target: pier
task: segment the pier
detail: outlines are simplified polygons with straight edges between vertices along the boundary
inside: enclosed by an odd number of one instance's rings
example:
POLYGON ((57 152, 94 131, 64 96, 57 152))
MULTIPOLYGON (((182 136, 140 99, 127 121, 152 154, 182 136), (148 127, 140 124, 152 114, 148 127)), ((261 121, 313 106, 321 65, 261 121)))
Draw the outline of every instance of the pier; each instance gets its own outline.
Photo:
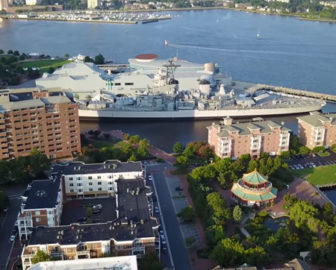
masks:
POLYGON ((253 93, 259 90, 271 91, 274 92, 288 94, 298 96, 313 98, 324 100, 330 102, 336 103, 336 96, 334 95, 327 94, 316 92, 296 89, 277 86, 268 85, 262 84, 257 84, 247 89, 248 93, 253 93))

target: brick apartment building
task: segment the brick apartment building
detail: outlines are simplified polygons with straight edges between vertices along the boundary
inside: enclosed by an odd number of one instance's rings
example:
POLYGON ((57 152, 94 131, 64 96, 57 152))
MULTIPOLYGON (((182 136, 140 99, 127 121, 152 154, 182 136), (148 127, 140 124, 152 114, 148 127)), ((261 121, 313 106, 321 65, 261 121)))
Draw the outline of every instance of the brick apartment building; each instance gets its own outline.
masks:
POLYGON ((289 147, 290 130, 285 127, 284 126, 272 121, 265 121, 260 118, 254 121, 243 123, 236 123, 234 124, 231 118, 225 118, 224 121, 218 124, 213 123, 211 126, 207 127, 208 131, 208 143, 214 148, 216 155, 222 158, 230 157, 237 158, 244 154, 250 154, 253 158, 258 158, 262 152, 266 152, 272 155, 276 155, 280 154, 284 151, 288 151, 289 147))
POLYGON ((314 112, 309 115, 297 117, 298 121, 298 134, 299 142, 309 148, 312 149, 319 146, 323 146, 328 147, 336 143, 336 114, 322 114, 318 112, 314 112))
POLYGON ((42 91, 35 88, 29 89, 10 89, 0 91, 0 159, 8 159, 20 156, 28 156, 33 149, 35 148, 44 153, 50 158, 72 157, 74 153, 81 153, 79 120, 78 111, 78 105, 70 100, 61 92, 55 90, 55 92, 42 91))
MULTIPOLYGON (((140 257, 149 250, 156 250, 156 246, 158 223, 156 218, 152 217, 149 210, 151 191, 144 181, 142 162, 123 162, 112 160, 97 164, 85 164, 81 162, 73 162, 63 165, 53 165, 52 170, 53 179, 60 180, 61 184, 58 189, 62 201, 67 198, 104 197, 108 202, 109 220, 100 220, 96 223, 79 224, 74 216, 74 222, 65 223, 41 224, 33 223, 28 244, 24 247, 21 256, 23 269, 30 267, 32 259, 38 250, 42 250, 56 259, 63 260, 68 260, 88 258, 98 258, 106 254, 111 254, 115 256, 128 255, 136 255, 140 257)), ((29 202, 31 196, 36 197, 38 188, 32 185, 26 201, 29 202)), ((91 199, 92 203, 98 199, 91 199)))

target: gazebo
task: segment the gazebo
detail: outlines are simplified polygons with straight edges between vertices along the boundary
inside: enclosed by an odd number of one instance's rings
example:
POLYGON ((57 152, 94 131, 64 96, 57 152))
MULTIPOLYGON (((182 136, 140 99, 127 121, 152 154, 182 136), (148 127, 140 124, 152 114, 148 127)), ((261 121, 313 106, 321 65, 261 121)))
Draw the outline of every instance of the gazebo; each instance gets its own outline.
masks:
POLYGON ((277 189, 273 187, 271 182, 269 182, 266 176, 262 175, 255 169, 253 172, 243 175, 242 179, 238 180, 238 182, 234 184, 231 190, 234 198, 243 205, 250 206, 261 206, 272 202, 276 199, 277 195, 277 189))

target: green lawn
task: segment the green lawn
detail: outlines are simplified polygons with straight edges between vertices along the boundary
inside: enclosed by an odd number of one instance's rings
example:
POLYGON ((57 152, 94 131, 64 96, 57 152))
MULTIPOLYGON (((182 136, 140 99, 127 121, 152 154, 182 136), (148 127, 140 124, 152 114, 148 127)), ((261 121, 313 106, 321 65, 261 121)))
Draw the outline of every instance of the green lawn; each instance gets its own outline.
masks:
POLYGON ((312 184, 317 185, 322 185, 327 184, 336 183, 336 165, 331 165, 327 166, 323 166, 314 168, 308 168, 300 170, 293 171, 293 174, 297 177, 305 177, 306 180, 312 184))
POLYGON ((49 60, 49 59, 47 60, 40 60, 32 61, 20 62, 16 65, 23 67, 24 68, 30 68, 37 67, 41 69, 41 71, 46 71, 51 67, 55 68, 55 69, 62 66, 72 61, 61 59, 49 60))

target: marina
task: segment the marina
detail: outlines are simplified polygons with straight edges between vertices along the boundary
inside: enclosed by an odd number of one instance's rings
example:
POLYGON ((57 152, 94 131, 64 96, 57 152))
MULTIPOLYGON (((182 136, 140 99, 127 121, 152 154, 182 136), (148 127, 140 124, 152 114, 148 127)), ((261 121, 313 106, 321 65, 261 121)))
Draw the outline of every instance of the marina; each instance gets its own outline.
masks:
POLYGON ((118 24, 127 24, 148 23, 157 22, 160 20, 168 20, 172 18, 171 14, 164 12, 123 12, 101 11, 68 11, 44 13, 30 12, 26 13, 2 15, 2 18, 6 19, 27 20, 54 21, 77 22, 107 23, 118 24))

